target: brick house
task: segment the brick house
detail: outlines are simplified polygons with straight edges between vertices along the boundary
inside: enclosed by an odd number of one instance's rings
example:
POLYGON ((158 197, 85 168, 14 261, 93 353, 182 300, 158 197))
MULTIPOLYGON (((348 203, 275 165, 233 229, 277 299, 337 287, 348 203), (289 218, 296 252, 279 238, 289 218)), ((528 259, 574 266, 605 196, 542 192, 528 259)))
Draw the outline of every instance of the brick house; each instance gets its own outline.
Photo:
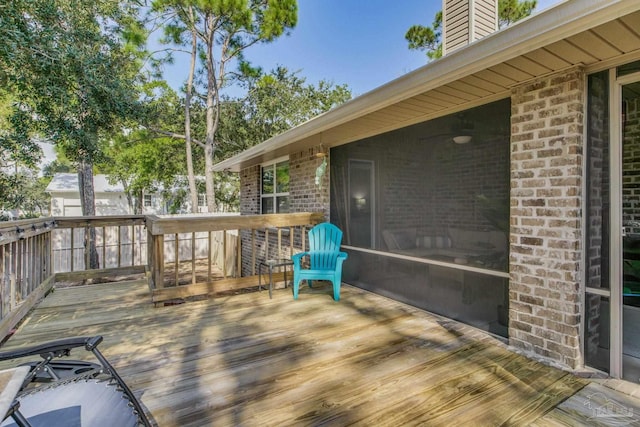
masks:
MULTIPOLYGON (((473 32, 496 18, 494 3, 488 15, 479 10, 464 10, 463 16, 489 16, 485 22, 456 19, 458 1, 444 1, 444 57, 380 87, 333 110, 218 164, 215 168, 241 173, 241 213, 321 211, 345 232, 344 249, 350 253, 343 281, 470 324, 507 339, 512 346, 573 369, 592 369, 639 383, 640 377, 640 281, 640 156, 640 4, 635 0, 570 0, 487 36, 473 32), (452 42, 454 31, 462 31, 466 42, 458 45, 452 42)), ((491 2, 469 2, 478 9, 491 2)))

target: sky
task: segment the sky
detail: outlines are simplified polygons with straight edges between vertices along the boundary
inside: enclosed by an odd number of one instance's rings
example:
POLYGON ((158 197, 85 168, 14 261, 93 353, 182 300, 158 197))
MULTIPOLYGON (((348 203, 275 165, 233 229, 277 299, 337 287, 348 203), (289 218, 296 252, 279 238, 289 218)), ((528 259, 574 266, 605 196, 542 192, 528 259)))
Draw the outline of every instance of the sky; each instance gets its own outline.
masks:
MULTIPOLYGON (((292 71, 299 71, 299 76, 306 78, 308 83, 316 83, 323 79, 336 84, 347 84, 355 97, 361 95, 401 76, 427 63, 426 53, 408 49, 404 35, 410 26, 416 24, 431 25, 436 12, 442 8, 442 0, 298 0, 298 23, 288 36, 281 37, 274 42, 250 47, 245 52, 246 57, 255 65, 269 71, 281 65, 292 71)), ((172 87, 179 89, 186 78, 188 70, 188 56, 177 57, 174 65, 165 69, 165 77, 172 87)), ((538 0, 537 12, 556 4, 562 0, 538 0)))
MULTIPOLYGON (((436 12, 442 8, 442 0, 298 0, 298 23, 288 36, 283 36, 271 43, 253 46, 245 52, 245 56, 255 66, 260 66, 267 72, 279 66, 283 66, 303 77, 310 83, 316 84, 322 79, 336 84, 347 84, 355 98, 426 64, 428 60, 423 52, 409 50, 404 35, 410 26, 416 24, 431 25, 436 12)), ((164 70, 164 77, 171 86, 177 90, 182 87, 188 73, 189 57, 185 55, 175 57, 175 63, 164 70)), ((537 13, 563 0, 538 0, 537 13)), ((44 149, 46 162, 56 158, 51 147, 47 145, 44 149)))

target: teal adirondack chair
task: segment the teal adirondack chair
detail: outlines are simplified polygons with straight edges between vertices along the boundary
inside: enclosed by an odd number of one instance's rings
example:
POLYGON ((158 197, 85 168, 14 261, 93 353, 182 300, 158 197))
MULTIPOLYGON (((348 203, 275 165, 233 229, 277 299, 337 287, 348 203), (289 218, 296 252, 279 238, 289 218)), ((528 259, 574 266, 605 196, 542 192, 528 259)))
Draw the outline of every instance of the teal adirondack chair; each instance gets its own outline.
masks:
POLYGON ((343 233, 339 228, 332 224, 328 223, 321 223, 312 228, 309 232, 309 251, 300 253, 293 255, 292 259, 294 264, 293 283, 293 292, 294 300, 298 299, 299 286, 301 281, 306 280, 309 286, 312 287, 312 280, 327 280, 332 282, 333 288, 334 300, 339 302, 342 270, 342 265, 348 255, 344 252, 340 252, 340 247, 343 233), (303 257, 309 257, 310 265, 310 269, 303 269, 302 264, 303 257))

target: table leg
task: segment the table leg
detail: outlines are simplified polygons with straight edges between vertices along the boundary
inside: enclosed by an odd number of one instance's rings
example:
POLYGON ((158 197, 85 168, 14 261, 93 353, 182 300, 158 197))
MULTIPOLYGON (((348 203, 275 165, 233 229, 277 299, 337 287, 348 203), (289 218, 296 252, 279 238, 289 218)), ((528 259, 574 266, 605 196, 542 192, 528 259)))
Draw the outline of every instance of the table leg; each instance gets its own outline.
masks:
POLYGON ((272 297, 273 277, 272 272, 273 274, 273 267, 271 266, 269 266, 269 292, 270 300, 272 297))
POLYGON ((259 264, 258 266, 259 284, 259 289, 260 293, 262 289, 261 282, 262 275, 261 272, 262 268, 262 264, 259 264))

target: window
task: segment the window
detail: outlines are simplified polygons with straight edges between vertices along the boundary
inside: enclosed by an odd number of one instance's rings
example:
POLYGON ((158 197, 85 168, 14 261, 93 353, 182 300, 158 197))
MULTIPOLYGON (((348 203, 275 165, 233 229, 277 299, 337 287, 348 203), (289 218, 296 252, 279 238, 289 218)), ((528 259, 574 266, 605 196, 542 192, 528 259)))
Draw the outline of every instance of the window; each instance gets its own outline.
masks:
POLYGON ((198 194, 198 206, 206 206, 206 194, 198 194))
POLYGON ((281 160, 267 165, 263 165, 261 169, 261 214, 278 213, 285 213, 289 212, 289 164, 288 160, 281 160))
POLYGON ((144 207, 152 207, 152 196, 150 195, 144 195, 143 198, 144 199, 143 202, 144 207))

